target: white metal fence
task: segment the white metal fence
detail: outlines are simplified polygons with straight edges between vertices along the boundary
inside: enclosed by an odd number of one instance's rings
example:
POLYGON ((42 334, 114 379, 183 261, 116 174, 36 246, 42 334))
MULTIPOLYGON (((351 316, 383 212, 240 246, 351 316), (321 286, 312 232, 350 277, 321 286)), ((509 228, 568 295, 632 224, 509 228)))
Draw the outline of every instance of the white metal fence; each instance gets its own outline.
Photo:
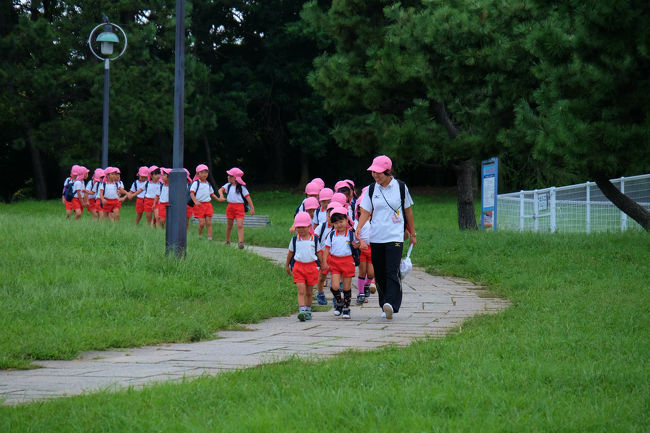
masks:
MULTIPOLYGON (((579 232, 622 231, 641 228, 635 221, 629 218, 604 196, 594 181, 581 184, 497 195, 497 229, 502 230, 537 231, 546 232, 579 232)), ((650 174, 629 177, 623 177, 611 180, 616 187, 645 208, 650 210, 650 174)))

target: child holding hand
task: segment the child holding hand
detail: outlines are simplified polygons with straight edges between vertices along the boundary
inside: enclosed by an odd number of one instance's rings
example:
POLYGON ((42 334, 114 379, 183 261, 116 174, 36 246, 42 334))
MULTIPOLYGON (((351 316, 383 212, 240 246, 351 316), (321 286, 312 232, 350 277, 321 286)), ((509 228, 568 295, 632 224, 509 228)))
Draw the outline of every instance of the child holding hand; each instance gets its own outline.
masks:
POLYGON ((206 164, 199 164, 196 168, 195 182, 190 186, 190 196, 194 203, 194 216, 199 220, 198 233, 200 237, 205 226, 207 229, 208 240, 212 240, 212 226, 211 222, 213 214, 213 208, 211 203, 211 199, 219 200, 215 193, 213 188, 207 179, 209 170, 206 164))
POLYGON ((306 212, 299 212, 294 219, 294 225, 297 233, 292 239, 290 243, 285 266, 287 275, 293 274, 293 280, 297 287, 298 293, 299 312, 298 317, 299 321, 311 320, 312 290, 313 286, 318 283, 319 273, 317 261, 321 259, 321 253, 318 249, 319 242, 317 235, 310 233, 311 223, 311 216, 306 212))

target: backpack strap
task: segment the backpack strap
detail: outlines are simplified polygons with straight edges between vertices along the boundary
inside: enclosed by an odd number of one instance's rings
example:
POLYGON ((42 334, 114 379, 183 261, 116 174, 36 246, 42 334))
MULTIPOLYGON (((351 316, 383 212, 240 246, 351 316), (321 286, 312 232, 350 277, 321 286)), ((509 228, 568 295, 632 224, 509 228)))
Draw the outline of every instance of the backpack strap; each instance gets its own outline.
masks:
POLYGON ((321 229, 320 233, 319 238, 322 238, 324 234, 324 232, 326 228, 328 223, 326 222, 328 221, 325 221, 322 226, 321 229))
POLYGON ((293 252, 295 256, 296 251, 297 239, 297 235, 295 235, 294 237, 293 235, 292 242, 293 252))
POLYGON ((349 237, 349 245, 351 253, 353 252, 354 233, 356 231, 353 229, 349 229, 348 233, 349 237))
POLYGON ((145 189, 144 191, 146 197, 146 195, 149 183, 149 181, 146 181, 145 185, 145 189))

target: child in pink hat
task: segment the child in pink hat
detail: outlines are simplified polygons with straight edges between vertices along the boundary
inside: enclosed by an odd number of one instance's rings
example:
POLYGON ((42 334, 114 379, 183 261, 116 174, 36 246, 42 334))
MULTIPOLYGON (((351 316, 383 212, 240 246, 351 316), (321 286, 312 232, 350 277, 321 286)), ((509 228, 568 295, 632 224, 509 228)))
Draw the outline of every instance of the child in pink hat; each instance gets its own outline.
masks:
POLYGON ((294 216, 300 212, 305 212, 305 200, 310 197, 314 197, 314 198, 318 199, 319 193, 322 188, 320 187, 318 183, 309 182, 305 187, 305 199, 301 203, 296 209, 294 216))
POLYGON ((66 205, 66 215, 68 219, 72 212, 74 212, 76 220, 81 218, 84 207, 87 203, 85 183, 84 180, 88 173, 86 167, 75 165, 71 171, 71 176, 72 180, 68 181, 67 185, 71 185, 73 197, 66 205))
POLYGON ((135 225, 137 226, 139 223, 145 210, 144 208, 145 194, 149 184, 149 168, 146 166, 141 166, 138 171, 136 180, 132 184, 129 192, 126 198, 131 199, 136 198, 136 212, 135 225))
POLYGON ((243 225, 246 211, 249 211, 251 216, 255 214, 254 206, 248 190, 245 183, 242 178, 244 173, 241 169, 234 167, 226 171, 228 178, 228 182, 219 189, 219 201, 228 201, 226 212, 227 222, 225 236, 225 244, 229 246, 233 225, 236 221, 237 232, 238 236, 238 248, 244 249, 244 230, 243 225))
POLYGON ((348 222, 347 210, 343 207, 336 207, 331 210, 330 219, 334 228, 325 239, 323 256, 322 269, 331 271, 331 291, 335 300, 335 307, 334 314, 345 319, 350 319, 351 287, 351 281, 356 272, 352 248, 359 248, 359 243, 354 236, 353 230, 349 229, 348 222), (341 299, 341 293, 338 289, 342 279, 342 283, 343 299, 341 299))
MULTIPOLYGON (((307 197, 304 202, 305 212, 311 216, 312 220, 312 225, 310 231, 313 235, 314 231, 315 224, 313 224, 313 220, 315 212, 320 206, 319 202, 316 198, 312 197, 307 197)), ((295 227, 293 224, 289 232, 294 233, 295 231, 295 227)))
MULTIPOLYGON (((320 244, 318 249, 322 250, 324 247, 324 241, 333 229, 333 227, 330 221, 330 213, 332 209, 340 206, 338 203, 330 202, 327 207, 326 211, 324 213, 327 220, 315 227, 315 232, 319 239, 320 244)), ((318 293, 317 296, 317 300, 320 305, 326 305, 327 301, 324 292, 324 287, 329 271, 324 269, 321 267, 317 289, 318 293)))
POLYGON ((293 280, 297 287, 299 309, 298 320, 303 321, 311 319, 312 291, 314 286, 318 283, 319 276, 318 263, 322 257, 322 253, 318 250, 319 242, 317 236, 310 232, 311 224, 311 216, 306 212, 300 212, 294 218, 294 225, 297 233, 290 242, 285 267, 287 275, 293 275, 293 280))
POLYGON ((193 209, 194 203, 191 199, 190 192, 190 188, 192 184, 192 179, 190 173, 188 169, 184 168, 185 173, 186 171, 187 189, 188 203, 186 206, 186 230, 189 230, 190 219, 192 218, 194 207, 193 209))
POLYGON ((119 221, 120 211, 121 205, 128 193, 124 188, 124 186, 120 178, 120 170, 116 167, 108 167, 104 170, 105 174, 105 181, 101 184, 99 189, 100 195, 100 201, 103 212, 100 216, 101 220, 105 214, 107 215, 111 221, 115 222, 119 221))
POLYGON ((64 180, 61 198, 66 210, 66 218, 70 218, 74 210, 72 200, 68 201, 65 197, 65 193, 66 189, 72 188, 79 174, 79 168, 81 167, 75 164, 71 168, 70 175, 64 180), (67 186, 70 185, 70 187, 67 186))
POLYGON ((219 197, 217 197, 212 186, 207 179, 209 170, 206 164, 199 164, 196 168, 195 180, 190 187, 190 196, 194 203, 193 212, 199 223, 198 230, 199 237, 201 236, 204 228, 207 227, 207 239, 212 241, 212 226, 211 222, 213 214, 213 208, 211 203, 211 199, 219 200, 219 197))
POLYGON ((171 172, 171 168, 160 168, 162 181, 160 188, 160 191, 156 197, 156 206, 158 213, 156 224, 157 227, 164 227, 166 222, 166 216, 167 208, 169 204, 169 175, 171 172))
POLYGON ((103 183, 104 170, 100 168, 94 169, 93 177, 87 182, 86 186, 86 190, 88 193, 88 210, 92 215, 94 219, 98 219, 101 211, 98 200, 99 186, 102 181, 103 183))
POLYGON ((314 216, 313 222, 315 226, 327 221, 327 216, 326 214, 327 208, 332 198, 333 194, 333 190, 329 188, 323 188, 319 193, 318 199, 320 204, 319 208, 315 211, 314 216))

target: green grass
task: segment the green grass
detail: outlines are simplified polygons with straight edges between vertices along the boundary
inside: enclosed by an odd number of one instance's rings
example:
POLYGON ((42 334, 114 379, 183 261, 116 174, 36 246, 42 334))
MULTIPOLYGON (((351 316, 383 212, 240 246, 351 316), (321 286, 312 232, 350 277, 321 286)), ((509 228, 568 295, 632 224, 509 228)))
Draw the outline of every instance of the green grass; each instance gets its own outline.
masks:
MULTIPOLYGON (((350 352, 327 361, 313 362, 293 360, 180 384, 165 384, 113 394, 103 393, 0 409, 0 431, 87 431, 91 430, 122 431, 432 431, 648 431, 650 427, 650 292, 650 237, 645 233, 581 235, 543 235, 511 233, 459 232, 455 227, 455 203, 450 197, 416 197, 415 213, 419 242, 411 257, 432 272, 465 277, 488 286, 493 293, 509 298, 513 306, 498 315, 476 317, 464 323, 461 332, 442 339, 421 340, 406 348, 390 348, 368 353, 350 352)), ((267 232, 263 243, 285 246, 286 233, 267 232)), ((263 197, 255 198, 259 213, 268 214, 263 197)), ((293 213, 287 202, 285 212, 293 213)))

